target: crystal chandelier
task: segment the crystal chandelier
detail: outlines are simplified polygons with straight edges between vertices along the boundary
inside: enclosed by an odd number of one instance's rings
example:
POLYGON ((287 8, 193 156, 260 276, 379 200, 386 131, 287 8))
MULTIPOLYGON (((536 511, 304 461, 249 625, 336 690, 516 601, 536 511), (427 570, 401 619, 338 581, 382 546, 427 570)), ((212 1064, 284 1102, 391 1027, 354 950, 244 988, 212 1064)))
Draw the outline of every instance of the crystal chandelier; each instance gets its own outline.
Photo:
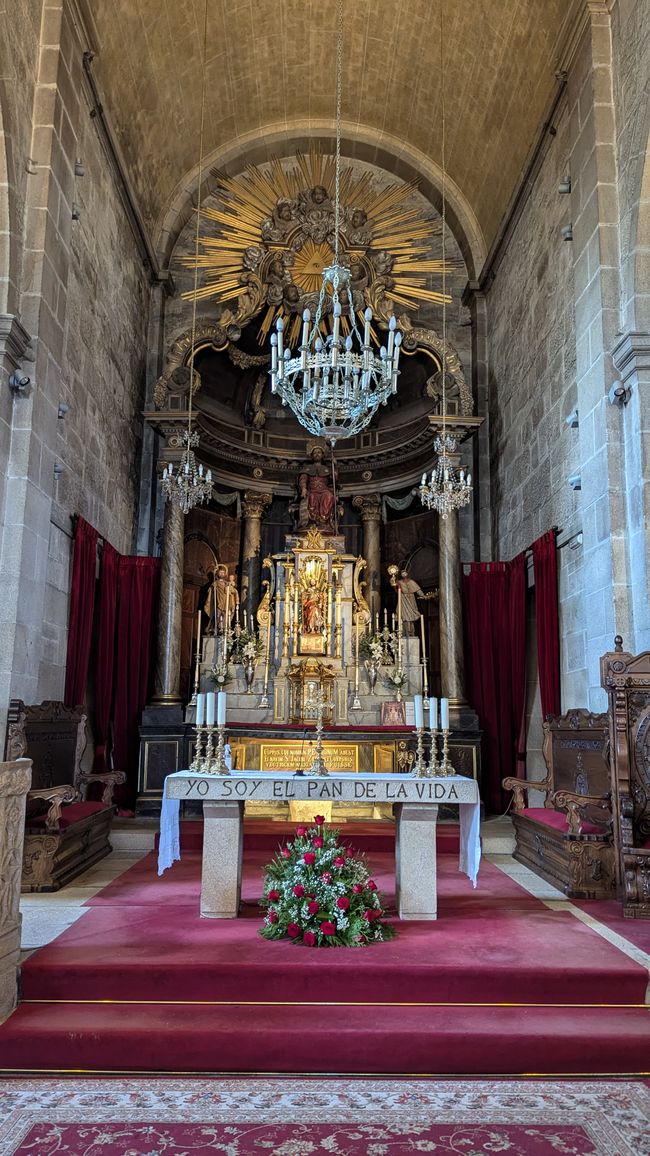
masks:
POLYGON ((309 309, 304 310, 301 344, 295 355, 283 345, 284 324, 281 317, 277 320, 276 331, 271 338, 271 391, 279 394, 283 405, 288 404, 300 423, 313 435, 327 439, 333 446, 338 439, 354 436, 368 425, 380 405, 385 405, 392 394, 396 393, 402 335, 397 329, 394 316, 390 317, 387 345, 376 354, 371 345, 372 309, 366 308, 364 332, 360 333, 352 302, 350 269, 340 263, 340 179, 343 0, 337 0, 335 205, 334 228, 334 263, 325 269, 318 302, 313 319, 309 309), (340 331, 342 311, 340 292, 347 289, 349 333, 344 339, 340 331), (331 309, 333 330, 328 335, 322 322, 331 309))
POLYGON ((442 2, 440 7, 441 99, 442 234, 442 365, 441 376, 442 382, 441 399, 442 415, 441 428, 434 441, 434 451, 438 455, 437 462, 428 479, 425 471, 422 476, 419 492, 422 503, 428 509, 434 509, 444 521, 450 512, 465 506, 470 502, 472 493, 471 474, 462 468, 457 470, 455 461, 458 450, 458 440, 455 434, 447 428, 446 397, 446 254, 445 250, 446 234, 446 177, 445 154, 446 135, 445 108, 444 34, 442 2))
POLYGON ((165 498, 179 506, 185 515, 194 507, 210 499, 213 491, 211 470, 204 471, 203 464, 197 465, 193 447, 199 445, 199 435, 191 430, 189 426, 182 434, 183 453, 175 471, 173 463, 169 463, 163 468, 161 488, 165 498))
POLYGON ((209 500, 213 492, 212 477, 210 469, 205 470, 202 464, 197 465, 194 449, 199 446, 199 434, 193 428, 193 399, 195 380, 194 360, 195 356, 196 321, 201 210, 201 191, 203 171, 203 149, 205 116, 206 76, 205 66, 207 39, 208 0, 205 3, 203 40, 201 105, 199 139, 198 191, 196 215, 194 277, 194 295, 192 312, 189 378, 187 426, 180 438, 184 450, 175 470, 173 463, 167 463, 163 469, 161 486, 165 499, 177 505, 185 515, 195 506, 209 500))

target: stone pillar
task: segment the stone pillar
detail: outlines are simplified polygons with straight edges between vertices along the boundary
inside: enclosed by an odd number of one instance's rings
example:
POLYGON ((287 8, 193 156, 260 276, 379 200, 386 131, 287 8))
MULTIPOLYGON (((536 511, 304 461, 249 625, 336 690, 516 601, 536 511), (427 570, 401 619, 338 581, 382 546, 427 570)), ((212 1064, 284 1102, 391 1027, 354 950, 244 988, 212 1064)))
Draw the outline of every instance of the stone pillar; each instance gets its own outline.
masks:
POLYGON ((463 638, 461 591, 461 566, 458 515, 456 511, 451 511, 446 519, 439 517, 439 602, 441 681, 442 695, 450 699, 450 709, 459 708, 465 705, 463 638))
POLYGON ((241 602, 251 621, 260 601, 261 567, 261 524, 264 511, 272 502, 272 494, 254 491, 245 491, 242 506, 244 522, 243 532, 242 563, 241 602))
POLYGON ((244 804, 240 802, 217 802, 203 803, 204 829, 200 913, 202 918, 236 918, 239 912, 243 847, 243 822, 244 804))
POLYGON ((31 759, 19 759, 0 764, 0 1024, 13 1011, 17 1003, 17 973, 20 951, 21 916, 19 910, 25 819, 25 808, 26 796, 31 784, 31 759))
POLYGON ((154 702, 180 703, 180 667, 184 550, 184 514, 178 505, 172 501, 166 503, 162 542, 162 558, 159 619, 154 694, 154 702))
POLYGON ((366 578, 366 598, 374 621, 375 615, 380 609, 381 559, 380 525, 381 521, 381 498, 377 495, 358 495, 353 500, 352 504, 354 508, 360 511, 363 528, 363 555, 367 563, 366 578))
POLYGON ((400 804, 395 806, 396 818, 396 899, 399 919, 435 920, 437 916, 437 869, 436 828, 438 812, 438 805, 400 804))
POLYGON ((628 331, 619 338, 612 351, 613 363, 627 392, 618 414, 622 431, 626 514, 627 518, 626 539, 629 574, 629 595, 633 633, 629 638, 624 638, 625 649, 635 654, 650 649, 650 463, 648 449, 650 442, 650 332, 628 331))

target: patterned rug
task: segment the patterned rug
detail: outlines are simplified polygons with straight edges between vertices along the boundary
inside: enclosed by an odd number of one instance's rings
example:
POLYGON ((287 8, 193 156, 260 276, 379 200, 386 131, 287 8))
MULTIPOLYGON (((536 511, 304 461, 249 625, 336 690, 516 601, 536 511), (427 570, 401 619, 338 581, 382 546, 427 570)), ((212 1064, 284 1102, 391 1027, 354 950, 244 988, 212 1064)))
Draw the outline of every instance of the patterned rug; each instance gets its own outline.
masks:
POLYGON ((650 1156, 650 1088, 645 1081, 532 1081, 346 1080, 343 1086, 338 1079, 130 1079, 6 1080, 0 1082, 0 1156, 206 1156, 217 1153, 227 1156, 327 1156, 399 1156, 423 1152, 449 1156, 650 1156))

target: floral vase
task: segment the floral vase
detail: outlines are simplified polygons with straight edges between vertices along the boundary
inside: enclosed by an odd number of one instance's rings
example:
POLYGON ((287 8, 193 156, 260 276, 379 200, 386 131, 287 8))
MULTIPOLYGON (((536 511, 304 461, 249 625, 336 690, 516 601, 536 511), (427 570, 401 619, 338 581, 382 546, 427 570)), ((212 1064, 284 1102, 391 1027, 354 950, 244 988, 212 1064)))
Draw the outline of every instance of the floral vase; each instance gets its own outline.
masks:
POLYGON ((366 661, 366 667, 370 689, 370 694, 375 695, 375 688, 377 680, 378 671, 376 662, 371 661, 366 661))
POLYGON ((246 685, 246 693, 250 695, 253 691, 253 686, 255 674, 255 663, 249 659, 244 665, 244 673, 246 685))

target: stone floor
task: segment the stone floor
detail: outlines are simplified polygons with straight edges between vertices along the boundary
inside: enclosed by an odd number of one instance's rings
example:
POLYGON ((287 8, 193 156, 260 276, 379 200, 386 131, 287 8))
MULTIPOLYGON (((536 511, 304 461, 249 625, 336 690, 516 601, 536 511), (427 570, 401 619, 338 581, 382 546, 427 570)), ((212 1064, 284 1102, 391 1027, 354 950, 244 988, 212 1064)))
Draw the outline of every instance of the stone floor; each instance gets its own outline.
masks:
MULTIPOLYGON (((85 913, 83 904, 119 875, 152 850, 158 826, 157 819, 145 820, 117 820, 112 833, 113 853, 70 884, 54 894, 26 894, 21 897, 23 958, 55 938, 85 913)), ((506 815, 484 821, 481 832, 484 856, 513 880, 553 909, 568 911, 650 972, 650 956, 568 900, 562 893, 512 858, 514 843, 511 820, 506 815)))

